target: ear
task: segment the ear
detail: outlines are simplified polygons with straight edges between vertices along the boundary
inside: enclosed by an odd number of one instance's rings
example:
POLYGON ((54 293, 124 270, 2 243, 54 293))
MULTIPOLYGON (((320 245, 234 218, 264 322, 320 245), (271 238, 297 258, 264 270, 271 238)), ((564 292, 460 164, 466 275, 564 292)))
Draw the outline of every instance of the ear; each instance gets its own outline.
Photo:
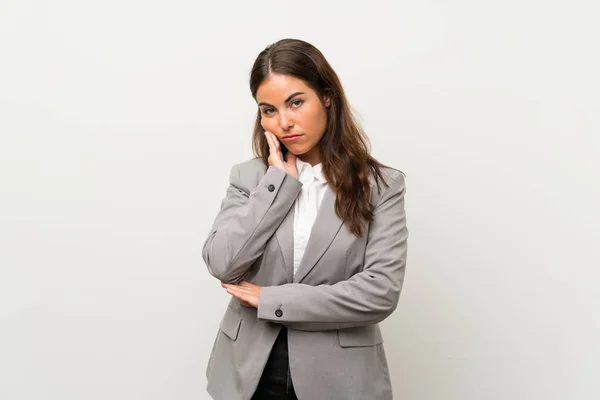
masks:
POLYGON ((331 103, 331 99, 329 95, 325 95, 324 97, 323 95, 323 102, 326 108, 330 107, 331 103))

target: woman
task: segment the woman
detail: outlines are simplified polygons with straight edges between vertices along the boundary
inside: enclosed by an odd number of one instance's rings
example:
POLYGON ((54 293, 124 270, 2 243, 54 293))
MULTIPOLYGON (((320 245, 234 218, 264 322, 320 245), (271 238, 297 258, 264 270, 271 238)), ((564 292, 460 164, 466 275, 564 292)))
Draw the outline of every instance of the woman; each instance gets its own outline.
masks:
POLYGON ((232 166, 226 196, 203 248, 203 258, 210 272, 232 297, 221 321, 207 368, 208 392, 217 400, 251 399, 352 400, 392 399, 391 383, 379 325, 396 308, 404 277, 408 236, 404 207, 405 184, 403 174, 378 162, 369 155, 367 140, 352 116, 339 79, 320 51, 305 41, 286 39, 272 44, 259 54, 251 71, 250 88, 258 107, 253 139, 255 159, 232 166))

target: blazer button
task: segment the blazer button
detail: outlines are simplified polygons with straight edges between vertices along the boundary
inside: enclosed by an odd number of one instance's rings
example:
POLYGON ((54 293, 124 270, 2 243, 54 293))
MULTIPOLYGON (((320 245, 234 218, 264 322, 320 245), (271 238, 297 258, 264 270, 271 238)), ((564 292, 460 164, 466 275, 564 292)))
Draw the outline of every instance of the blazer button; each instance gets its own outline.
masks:
POLYGON ((268 186, 268 190, 271 192, 273 192, 275 190, 275 186, 271 184, 268 186))
POLYGON ((275 312, 275 314, 277 317, 281 317, 283 314, 282 310, 281 309, 277 309, 275 312))

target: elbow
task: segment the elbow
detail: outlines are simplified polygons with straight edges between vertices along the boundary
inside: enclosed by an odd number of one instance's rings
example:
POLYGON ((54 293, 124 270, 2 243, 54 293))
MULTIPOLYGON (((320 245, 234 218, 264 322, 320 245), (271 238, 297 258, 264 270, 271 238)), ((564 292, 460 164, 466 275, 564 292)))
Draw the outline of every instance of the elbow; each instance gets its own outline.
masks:
POLYGON ((400 287, 395 286, 385 294, 387 295, 381 297, 381 301, 380 306, 378 309, 376 322, 378 323, 384 320, 390 316, 396 309, 398 305, 399 301, 400 293, 400 287))
POLYGON ((378 323, 386 319, 396 310, 398 302, 397 301, 388 305, 380 311, 376 322, 378 323))
POLYGON ((388 307, 380 310, 379 311, 375 319, 371 322, 375 323, 379 323, 383 321, 389 317, 395 310, 397 306, 398 305, 392 305, 388 307))
POLYGON ((205 261, 206 265, 209 273, 214 277, 220 281, 224 283, 228 283, 235 284, 239 283, 243 279, 244 273, 237 273, 229 266, 223 264, 217 263, 216 265, 209 262, 205 261))
POLYGON ((404 278, 403 273, 399 277, 393 278, 388 278, 386 285, 382 285, 386 288, 383 298, 385 299, 384 305, 387 316, 393 313, 396 309, 398 305, 400 296, 402 290, 404 278))
MULTIPOLYGON (((238 284, 244 278, 245 272, 239 272, 229 267, 225 267, 217 271, 213 271, 209 273, 223 283, 238 284)), ((211 271, 210 267, 208 271, 211 271)))
POLYGON ((244 271, 240 272, 232 263, 227 261, 224 256, 220 257, 216 256, 211 252, 209 251, 208 246, 204 246, 202 253, 202 257, 206 265, 208 272, 215 278, 224 283, 230 283, 235 284, 242 280, 244 275, 244 271))
POLYGON ((222 265, 220 265, 216 263, 211 263, 209 260, 208 262, 205 258, 205 263, 207 267, 207 269, 210 275, 223 282, 227 281, 227 268, 226 268, 222 265))
POLYGON ((220 281, 226 283, 237 283, 239 277, 235 276, 232 270, 231 265, 227 264, 224 260, 216 260, 211 257, 207 252, 203 252, 203 259, 206 265, 208 272, 214 277, 220 281))
POLYGON ((209 237, 204 244, 202 250, 202 257, 209 273, 214 277, 221 281, 226 281, 229 269, 228 263, 225 259, 223 251, 216 251, 213 247, 213 238, 209 237))

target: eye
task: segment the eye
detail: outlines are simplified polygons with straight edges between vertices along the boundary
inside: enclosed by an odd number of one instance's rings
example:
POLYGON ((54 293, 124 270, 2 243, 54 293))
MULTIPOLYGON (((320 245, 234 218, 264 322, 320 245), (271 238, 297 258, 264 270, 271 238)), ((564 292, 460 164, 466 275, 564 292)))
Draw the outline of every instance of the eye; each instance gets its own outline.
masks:
POLYGON ((275 109, 271 108, 267 108, 263 109, 263 114, 266 115, 270 115, 270 113, 275 109))
POLYGON ((302 105, 304 101, 299 99, 297 99, 293 101, 292 104, 294 107, 298 107, 302 105))

